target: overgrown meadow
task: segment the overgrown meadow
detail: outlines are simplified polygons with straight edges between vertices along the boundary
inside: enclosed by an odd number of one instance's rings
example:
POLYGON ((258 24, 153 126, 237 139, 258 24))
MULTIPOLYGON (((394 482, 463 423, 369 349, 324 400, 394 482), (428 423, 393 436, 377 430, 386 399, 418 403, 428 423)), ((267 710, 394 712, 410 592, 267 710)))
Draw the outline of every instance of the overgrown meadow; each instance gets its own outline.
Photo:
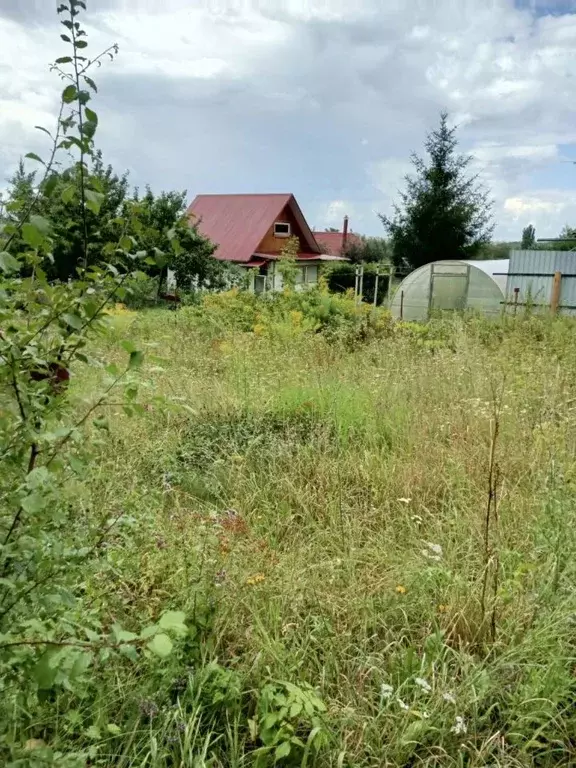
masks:
POLYGON ((575 553, 576 352, 573 320, 520 315, 489 322, 478 317, 440 316, 426 325, 393 322, 389 313, 319 289, 258 297, 236 289, 216 292, 235 276, 211 256, 215 248, 181 214, 185 193, 127 195, 127 180, 104 166, 96 147, 95 72, 119 47, 92 54, 80 20, 85 0, 63 0, 58 8, 68 52, 51 67, 62 83, 60 109, 43 156, 29 152, 38 174, 21 164, 0 215, 0 764, 9 768, 140 768, 395 767, 572 766, 576 764, 575 553), (187 300, 158 307, 168 266, 183 278, 187 300))
MULTIPOLYGON (((107 546, 86 564, 85 580, 73 590, 77 613, 96 611, 103 626, 121 627, 127 641, 164 618, 171 646, 156 654, 139 645, 129 657, 102 658, 78 686, 51 684, 23 702, 12 688, 3 696, 4 750, 20 765, 203 766, 275 765, 360 766, 543 766, 574 764, 575 500, 574 480, 576 355, 571 321, 529 317, 489 324, 481 319, 444 318, 425 326, 392 324, 386 314, 355 311, 352 301, 321 294, 260 299, 234 292, 206 297, 200 307, 139 312, 117 307, 96 352, 120 362, 126 337, 145 352, 137 419, 110 403, 105 433, 86 424, 85 437, 98 443, 93 459, 68 492, 78 520, 94 516, 115 520, 107 546)), ((93 369, 79 365, 72 378, 69 408, 90 397, 99 385, 93 369)))

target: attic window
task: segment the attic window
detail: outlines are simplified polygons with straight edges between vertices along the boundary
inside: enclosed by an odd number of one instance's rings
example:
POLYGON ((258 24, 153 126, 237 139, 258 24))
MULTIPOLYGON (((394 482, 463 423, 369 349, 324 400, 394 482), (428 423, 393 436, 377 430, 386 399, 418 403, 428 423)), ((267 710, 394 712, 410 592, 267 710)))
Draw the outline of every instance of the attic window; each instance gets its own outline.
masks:
POLYGON ((284 222, 275 222, 274 227, 274 237, 290 237, 291 233, 291 228, 290 223, 284 222))

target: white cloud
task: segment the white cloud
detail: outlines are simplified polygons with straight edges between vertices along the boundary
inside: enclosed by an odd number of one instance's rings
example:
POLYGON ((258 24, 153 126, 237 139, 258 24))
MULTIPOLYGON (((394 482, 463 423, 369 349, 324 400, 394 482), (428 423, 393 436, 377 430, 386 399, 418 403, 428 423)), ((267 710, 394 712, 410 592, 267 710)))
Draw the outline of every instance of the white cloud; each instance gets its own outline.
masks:
MULTIPOLYGON (((576 221, 574 197, 555 186, 554 175, 566 145, 576 145, 576 57, 576 17, 564 2, 556 15, 542 15, 546 7, 518 9, 513 0, 407 2, 397 0, 206 0, 201 5, 179 0, 94 0, 88 22, 90 52, 118 40, 121 55, 95 74, 101 88, 97 108, 103 118, 99 138, 107 157, 121 168, 131 167, 136 182, 167 188, 189 187, 190 191, 294 191, 306 212, 313 211, 328 224, 339 225, 345 212, 370 234, 382 231, 373 209, 388 213, 409 168, 410 151, 421 152, 426 131, 435 126, 440 109, 447 108, 458 127, 463 149, 475 154, 475 168, 494 195, 499 236, 516 237, 525 217, 539 216, 543 235, 553 236, 562 217, 576 221)), ((31 27, 33 17, 12 0, 0 0, 10 12, 10 20, 0 17, 0 71, 3 81, 0 109, 0 178, 16 163, 18 155, 38 146, 33 124, 46 124, 55 107, 60 84, 48 71, 47 65, 63 48, 42 4, 42 25, 31 27), (28 26, 17 23, 19 12, 28 26)))

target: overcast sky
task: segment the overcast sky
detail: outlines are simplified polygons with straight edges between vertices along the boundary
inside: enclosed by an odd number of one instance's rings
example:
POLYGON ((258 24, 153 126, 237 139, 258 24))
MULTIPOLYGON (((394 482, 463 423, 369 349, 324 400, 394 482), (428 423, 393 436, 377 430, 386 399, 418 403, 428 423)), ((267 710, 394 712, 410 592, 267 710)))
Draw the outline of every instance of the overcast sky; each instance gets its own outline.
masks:
MULTIPOLYGON (((576 158, 576 0, 131 0, 88 0, 86 23, 91 54, 116 41, 121 53, 94 74, 100 89, 94 105, 102 120, 97 143, 117 171, 129 170, 134 185, 150 184, 154 189, 186 189, 190 200, 199 192, 294 192, 312 227, 339 225, 347 212, 354 231, 383 234, 376 212, 388 213, 409 167, 409 152, 421 150, 426 132, 436 125, 440 110, 447 109, 460 130, 461 147, 475 156, 475 168, 493 193, 498 239, 519 238, 522 228, 533 222, 539 237, 555 236, 566 222, 576 226, 576 166, 563 161, 576 158)), ((42 149, 44 136, 32 126, 53 124, 61 84, 47 64, 65 51, 59 36, 55 4, 47 0, 0 0, 0 186, 4 186, 20 155, 42 149)))

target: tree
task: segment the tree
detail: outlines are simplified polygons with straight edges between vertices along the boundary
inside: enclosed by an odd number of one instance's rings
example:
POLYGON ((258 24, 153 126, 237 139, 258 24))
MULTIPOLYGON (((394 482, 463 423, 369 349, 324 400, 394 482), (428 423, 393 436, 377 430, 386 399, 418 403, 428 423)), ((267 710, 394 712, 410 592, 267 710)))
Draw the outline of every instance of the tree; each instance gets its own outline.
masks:
POLYGON ((425 145, 429 158, 428 164, 415 154, 411 157, 416 175, 406 177, 407 190, 401 194, 401 205, 394 206, 394 217, 379 216, 391 237, 393 261, 397 267, 412 269, 435 260, 473 258, 485 243, 489 242, 493 228, 491 211, 492 205, 487 193, 478 183, 477 176, 467 176, 467 170, 472 160, 471 156, 461 155, 456 152, 457 147, 456 128, 448 128, 448 113, 442 112, 440 120, 440 126, 428 135, 425 145))
POLYGON ((522 232, 521 249, 524 250, 528 250, 533 248, 536 242, 535 234, 535 230, 534 226, 530 224, 530 225, 524 228, 522 232))
POLYGON ((157 266, 148 268, 148 273, 153 276, 158 274, 160 292, 169 268, 174 271, 178 287, 185 291, 195 288, 208 287, 218 288, 225 287, 232 278, 229 265, 212 258, 217 246, 202 235, 186 216, 186 191, 178 192, 163 192, 156 196, 148 186, 141 201, 136 190, 135 195, 136 207, 138 211, 138 221, 142 226, 138 233, 139 239, 157 266))
MULTIPOLYGON (((38 195, 34 205, 36 212, 52 222, 52 232, 54 236, 54 247, 50 256, 44 260, 42 266, 49 279, 65 280, 77 277, 78 269, 84 266, 84 256, 86 252, 86 265, 90 266, 112 261, 110 257, 103 258, 104 244, 116 241, 121 233, 117 220, 122 213, 127 195, 128 183, 127 173, 120 176, 114 173, 112 167, 104 165, 100 151, 95 151, 90 164, 90 178, 98 197, 98 205, 84 208, 77 192, 80 182, 80 170, 77 164, 52 174, 50 186, 44 181, 36 188, 36 172, 27 173, 22 160, 9 183, 7 214, 10 220, 15 221, 29 207, 37 191, 38 195)), ((14 238, 10 245, 10 252, 15 253, 21 250, 20 238, 14 238)))
POLYGON ((342 255, 349 259, 353 263, 371 263, 384 262, 388 263, 390 260, 390 254, 388 244, 384 238, 378 237, 361 237, 355 236, 349 239, 346 247, 342 255))

